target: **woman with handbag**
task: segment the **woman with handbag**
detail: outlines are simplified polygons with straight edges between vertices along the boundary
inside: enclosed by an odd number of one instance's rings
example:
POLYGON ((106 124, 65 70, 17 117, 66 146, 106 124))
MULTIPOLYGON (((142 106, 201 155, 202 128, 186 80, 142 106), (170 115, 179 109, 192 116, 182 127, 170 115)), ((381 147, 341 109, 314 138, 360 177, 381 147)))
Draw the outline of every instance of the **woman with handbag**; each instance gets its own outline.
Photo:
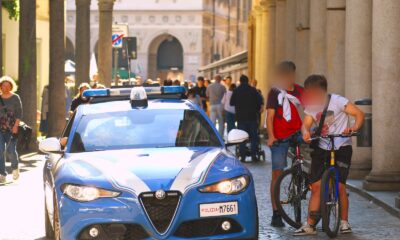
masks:
POLYGON ((18 160, 18 156, 16 148, 18 129, 19 124, 22 117, 22 104, 19 96, 14 93, 17 88, 15 81, 11 77, 5 76, 0 79, 0 88, 1 92, 0 99, 0 184, 6 183, 6 179, 7 173, 5 167, 5 151, 7 151, 6 155, 10 158, 12 170, 13 179, 17 180, 19 177, 18 160))

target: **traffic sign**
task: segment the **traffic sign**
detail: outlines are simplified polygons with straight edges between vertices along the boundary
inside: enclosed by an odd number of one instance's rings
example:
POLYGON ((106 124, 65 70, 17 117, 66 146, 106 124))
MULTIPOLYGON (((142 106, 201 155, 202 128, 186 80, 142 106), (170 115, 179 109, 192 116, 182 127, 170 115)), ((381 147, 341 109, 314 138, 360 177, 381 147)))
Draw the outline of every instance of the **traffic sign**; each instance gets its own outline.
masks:
POLYGON ((126 24, 114 24, 112 27, 112 44, 113 48, 121 48, 123 40, 122 42, 123 37, 128 37, 128 25, 126 24))

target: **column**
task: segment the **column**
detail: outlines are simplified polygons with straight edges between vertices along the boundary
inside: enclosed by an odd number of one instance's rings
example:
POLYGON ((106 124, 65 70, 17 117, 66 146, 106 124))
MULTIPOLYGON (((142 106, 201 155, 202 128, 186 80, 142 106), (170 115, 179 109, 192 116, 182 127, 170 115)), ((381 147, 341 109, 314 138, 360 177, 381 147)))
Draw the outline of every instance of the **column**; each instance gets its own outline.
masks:
POLYGON ((368 190, 400 190, 400 149, 399 144, 400 129, 398 124, 400 117, 400 109, 397 105, 400 101, 400 96, 399 92, 400 86, 400 68, 397 66, 400 61, 400 30, 399 26, 400 20, 400 1, 396 0, 373 0, 373 6, 372 39, 372 87, 373 107, 372 111, 373 115, 373 138, 372 161, 372 170, 364 182, 364 188, 368 190))
POLYGON ((261 0, 255 9, 256 23, 256 36, 255 57, 255 76, 259 83, 259 87, 261 90, 264 97, 266 97, 269 86, 270 79, 268 73, 269 62, 270 56, 269 51, 270 53, 269 41, 270 37, 268 20, 269 18, 268 5, 269 7, 269 0, 261 0))
POLYGON ((326 35, 327 61, 327 75, 329 91, 335 93, 343 95, 345 90, 344 83, 345 75, 344 71, 345 67, 345 16, 345 0, 327 0, 327 14, 326 35))
POLYGON ((99 81, 107 86, 111 86, 112 74, 112 42, 111 38, 112 34, 112 16, 114 0, 98 0, 99 12, 99 29, 98 52, 98 61, 99 81))
POLYGON ((286 42, 285 46, 286 50, 286 59, 288 60, 295 61, 296 53, 296 1, 298 0, 286 0, 286 13, 285 32, 286 42))
MULTIPOLYGON (((372 73, 371 69, 372 59, 372 0, 347 0, 346 5, 346 18, 345 49, 345 96, 352 102, 358 99, 371 97, 372 93, 371 84, 372 86, 372 73)), ((372 151, 371 147, 357 147, 356 142, 354 140, 352 164, 350 174, 350 178, 363 178, 371 171, 372 157, 372 151)), ((360 106, 366 114, 370 114, 372 109, 369 107, 360 106)))
POLYGON ((276 17, 275 38, 275 65, 282 61, 286 59, 286 6, 286 0, 277 0, 276 3, 276 17))
POLYGON ((266 15, 265 16, 266 20, 262 21, 267 24, 266 25, 264 29, 268 30, 266 34, 267 38, 267 55, 263 55, 267 57, 264 61, 267 63, 266 74, 268 78, 268 87, 270 87, 271 83, 273 80, 274 76, 273 76, 275 65, 276 43, 276 37, 275 39, 276 31, 276 1, 274 0, 269 0, 267 3, 268 14, 266 15))
POLYGON ((309 69, 310 73, 321 74, 326 74, 326 20, 327 10, 326 12, 327 5, 326 0, 310 0, 310 38, 309 61, 309 69))
POLYGON ((310 30, 309 21, 309 0, 297 0, 296 13, 296 56, 295 61, 297 68, 296 72, 297 78, 298 83, 302 84, 306 78, 309 74, 309 60, 308 62, 309 56, 309 28, 310 30))
POLYGON ((89 76, 90 68, 90 6, 91 0, 76 0, 76 28, 75 51, 76 73, 75 77, 76 81, 76 88, 83 82, 88 82, 91 76, 89 76))

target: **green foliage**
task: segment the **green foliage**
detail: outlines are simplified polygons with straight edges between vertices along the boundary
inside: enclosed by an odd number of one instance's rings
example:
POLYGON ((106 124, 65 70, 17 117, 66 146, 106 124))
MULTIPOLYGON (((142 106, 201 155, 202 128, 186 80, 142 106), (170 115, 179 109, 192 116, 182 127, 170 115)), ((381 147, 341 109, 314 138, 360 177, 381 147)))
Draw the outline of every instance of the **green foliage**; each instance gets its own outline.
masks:
POLYGON ((7 10, 9 14, 9 18, 14 20, 18 20, 19 16, 19 1, 17 0, 2 0, 2 7, 3 7, 7 10))

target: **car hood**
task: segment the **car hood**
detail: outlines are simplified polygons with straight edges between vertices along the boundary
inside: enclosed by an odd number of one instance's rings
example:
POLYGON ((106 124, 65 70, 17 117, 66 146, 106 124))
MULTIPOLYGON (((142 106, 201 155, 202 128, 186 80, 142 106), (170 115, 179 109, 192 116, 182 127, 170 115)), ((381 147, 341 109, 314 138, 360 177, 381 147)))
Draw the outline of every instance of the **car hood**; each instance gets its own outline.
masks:
POLYGON ((80 183, 93 182, 99 183, 104 182, 119 190, 138 195, 143 192, 155 191, 160 189, 167 190, 185 192, 193 187, 203 184, 211 168, 218 159, 224 159, 229 158, 224 152, 222 148, 159 148, 155 149, 125 150, 118 150, 68 154, 61 164, 59 170, 63 169, 64 175, 68 175, 80 183))

